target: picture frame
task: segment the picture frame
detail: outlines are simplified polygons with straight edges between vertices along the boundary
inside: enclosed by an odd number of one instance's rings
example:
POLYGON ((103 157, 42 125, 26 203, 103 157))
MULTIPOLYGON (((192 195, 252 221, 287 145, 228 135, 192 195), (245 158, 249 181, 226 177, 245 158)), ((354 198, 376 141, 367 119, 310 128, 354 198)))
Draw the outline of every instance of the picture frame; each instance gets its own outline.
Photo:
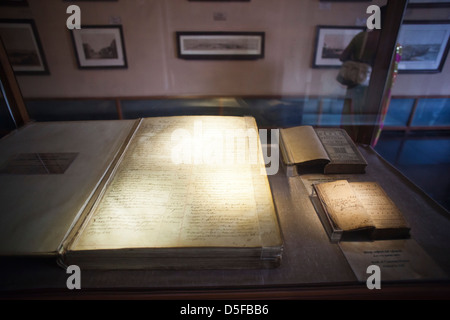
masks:
POLYGON ((176 32, 177 46, 177 54, 179 59, 196 60, 250 60, 263 59, 265 54, 265 32, 176 32))
POLYGON ((450 21, 446 20, 443 21, 415 20, 413 21, 404 21, 399 31, 398 42, 402 47, 402 56, 398 67, 399 73, 437 73, 441 72, 446 60, 450 46, 450 21))
POLYGON ((0 37, 2 40, 12 68, 16 75, 42 75, 49 74, 49 70, 36 25, 33 19, 0 19, 0 37))
POLYGON ((83 69, 113 69, 128 68, 126 52, 123 33, 123 29, 121 25, 87 25, 80 28, 82 29, 75 29, 70 31, 75 52, 78 68, 83 69))
POLYGON ((342 63, 339 59, 339 57, 342 52, 356 35, 364 30, 364 27, 354 26, 332 26, 320 25, 316 27, 316 34, 314 51, 313 62, 312 64, 313 68, 341 68, 342 63))
POLYGON ((408 5, 409 8, 435 8, 446 7, 450 7, 450 1, 448 0, 409 0, 408 5))

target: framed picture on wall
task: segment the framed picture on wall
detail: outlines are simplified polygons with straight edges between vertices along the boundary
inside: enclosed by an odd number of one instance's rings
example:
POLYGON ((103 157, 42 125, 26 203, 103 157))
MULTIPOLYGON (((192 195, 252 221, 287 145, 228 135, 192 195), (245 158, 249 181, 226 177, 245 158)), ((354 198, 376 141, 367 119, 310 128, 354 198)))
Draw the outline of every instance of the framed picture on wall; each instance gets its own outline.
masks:
POLYGON ((265 42, 265 32, 176 32, 177 42, 178 57, 182 59, 219 60, 247 60, 260 59, 264 58, 265 42))
POLYGON ((450 29, 450 21, 404 21, 401 27, 398 38, 398 42, 402 47, 402 56, 399 65, 399 73, 436 73, 441 72, 448 54, 450 45, 449 41, 450 29))
POLYGON ((19 75, 22 74, 28 75, 41 74, 48 74, 49 72, 48 68, 36 26, 33 20, 22 20, 0 19, 0 36, 3 41, 10 63, 15 73, 19 75))
POLYGON ((317 26, 316 31, 316 38, 313 62, 313 68, 338 68, 343 64, 339 59, 342 52, 356 35, 364 30, 364 27, 350 26, 317 26))
POLYGON ((93 69, 126 68, 128 67, 127 62, 126 53, 123 35, 123 30, 121 25, 95 26, 82 26, 81 29, 77 29, 71 30, 72 39, 78 64, 79 69, 93 69))

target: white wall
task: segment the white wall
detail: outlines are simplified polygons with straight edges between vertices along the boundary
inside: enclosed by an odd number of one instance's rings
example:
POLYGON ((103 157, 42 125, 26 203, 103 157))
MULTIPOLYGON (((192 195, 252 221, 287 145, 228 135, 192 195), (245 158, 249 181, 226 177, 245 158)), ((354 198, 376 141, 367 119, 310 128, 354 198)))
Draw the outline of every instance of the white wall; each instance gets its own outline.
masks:
MULTIPOLYGON (((51 74, 42 76, 17 76, 24 97, 74 97, 151 96, 226 95, 342 95, 346 90, 335 81, 336 69, 311 69, 317 25, 353 25, 366 19, 367 2, 345 3, 324 3, 317 0, 252 0, 248 2, 190 2, 186 0, 120 0, 116 2, 76 2, 82 9, 82 24, 108 25, 113 17, 119 17, 123 26, 128 64, 128 69, 112 70, 78 70, 70 34, 66 27, 66 9, 69 3, 61 0, 29 0, 30 8, 1 8, 0 18, 32 18, 36 22, 51 74), (266 31, 266 53, 264 59, 253 61, 189 61, 176 58, 175 31, 266 31), (224 13, 227 21, 213 21, 214 12, 224 13)), ((400 75, 393 92, 398 95, 450 94, 449 89, 441 83, 448 82, 450 62, 448 61, 443 72, 436 75, 400 75)), ((371 2, 381 5, 385 0, 371 2)))

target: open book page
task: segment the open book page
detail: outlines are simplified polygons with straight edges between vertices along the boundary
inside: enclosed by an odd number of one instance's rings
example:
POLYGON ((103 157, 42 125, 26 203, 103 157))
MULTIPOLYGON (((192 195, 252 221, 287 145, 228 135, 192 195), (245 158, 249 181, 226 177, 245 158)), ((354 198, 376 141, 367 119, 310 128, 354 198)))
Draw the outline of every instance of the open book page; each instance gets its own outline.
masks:
POLYGON ((367 227, 374 227, 370 217, 355 193, 349 184, 345 179, 331 182, 319 184, 315 186, 318 195, 335 224, 342 230, 354 230, 367 227))
POLYGON ((6 164, 5 171, 0 174, 0 201, 1 205, 0 224, 0 252, 4 255, 14 255, 55 254, 71 228, 82 214, 85 206, 128 137, 135 124, 135 120, 113 121, 88 121, 31 123, 0 141, 0 167, 6 164))
POLYGON ((406 223, 401 212, 391 199, 387 195, 383 189, 375 182, 354 182, 350 184, 373 221, 376 228, 380 229, 387 228, 393 228, 406 227, 406 223))
POLYGON ((355 146, 351 140, 346 134, 344 130, 337 129, 333 128, 318 128, 315 130, 317 134, 331 160, 331 161, 351 163, 358 163, 364 161, 355 146))
POLYGON ((115 174, 87 224, 70 250, 118 249, 126 248, 213 247, 257 247, 281 244, 274 206, 264 166, 255 122, 242 117, 169 117, 144 119, 115 174))
POLYGON ((287 164, 295 164, 318 160, 329 160, 329 158, 313 127, 309 126, 299 126, 297 127, 289 128, 280 130, 281 134, 288 158, 291 163, 287 164))
POLYGON ((305 174, 300 176, 300 178, 302 182, 305 187, 308 194, 311 195, 315 192, 313 186, 322 183, 330 182, 338 180, 346 180, 350 182, 354 181, 358 181, 359 176, 358 175, 346 174, 335 174, 331 175, 319 174, 305 174))

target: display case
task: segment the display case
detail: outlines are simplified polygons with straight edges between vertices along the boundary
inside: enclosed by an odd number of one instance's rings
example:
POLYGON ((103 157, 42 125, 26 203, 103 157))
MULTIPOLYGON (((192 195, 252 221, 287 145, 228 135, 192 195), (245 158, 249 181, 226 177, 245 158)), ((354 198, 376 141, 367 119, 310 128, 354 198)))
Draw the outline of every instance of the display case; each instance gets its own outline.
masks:
MULTIPOLYGON (((133 122, 125 120, 34 124, 0 141, 3 158, 28 150, 79 151, 78 156, 65 172, 51 175, 33 172, 2 172, 2 185, 11 185, 7 194, 4 189, 2 201, 14 216, 3 213, 2 252, 9 251, 2 259, 2 297, 70 297, 74 295, 88 298, 99 297, 167 298, 172 297, 223 298, 329 298, 334 296, 351 298, 360 297, 396 297, 400 298, 425 297, 443 297, 448 294, 449 248, 448 230, 450 222, 446 211, 383 159, 370 147, 359 146, 359 150, 367 162, 366 172, 357 174, 309 174, 290 177, 281 169, 267 175, 283 240, 281 260, 276 268, 242 268, 234 269, 213 267, 205 269, 180 267, 167 270, 148 268, 131 270, 127 267, 82 268, 82 290, 75 292, 68 289, 66 283, 69 276, 57 263, 56 256, 50 254, 49 240, 59 233, 61 238, 72 224, 80 204, 95 188, 109 162, 113 161, 115 151, 127 135, 133 122), (401 240, 353 242, 349 241, 333 242, 311 200, 312 184, 337 179, 341 180, 377 182, 401 210, 411 229, 411 238, 401 240), (381 290, 369 290, 367 284, 370 274, 366 269, 371 265, 379 265, 381 269, 381 290), (29 137, 52 136, 48 145, 44 142, 29 144, 24 142, 29 137), (27 255, 19 253, 32 246, 42 254, 27 255)), ((103 259, 99 254, 89 258, 96 261, 103 259)), ((31 168, 34 162, 28 161, 31 168)))
MULTIPOLYGON (((448 148, 417 149, 403 139, 439 137, 445 143, 448 139, 449 120, 448 61, 450 7, 424 3, 407 6, 407 1, 291 1, 287 0, 211 1, 166 0, 120 1, 47 1, 0 1, 1 72, 2 100, 0 107, 0 297, 6 299, 38 298, 225 299, 371 299, 448 298, 450 294, 450 216, 448 210, 448 148), (406 222, 408 232, 397 238, 347 240, 330 234, 325 211, 329 205, 317 201, 316 185, 333 181, 376 183, 406 222), (341 157, 357 155, 358 169, 351 170, 353 162, 346 159, 347 171, 313 171, 306 159, 308 173, 298 170, 298 162, 287 163, 290 153, 307 154, 312 148, 301 146, 299 133, 291 135, 290 144, 283 140, 283 130, 305 128, 318 134, 305 142, 320 141, 345 131, 345 139, 335 140, 325 154, 341 157), (236 132, 244 135, 244 142, 232 151, 246 150, 247 160, 224 169, 209 163, 174 163, 173 152, 190 150, 191 159, 231 154, 223 148, 227 141, 237 141, 236 132), (93 214, 99 208, 112 215, 96 216, 100 224, 113 221, 117 234, 99 243, 70 247, 84 231, 91 234, 99 230, 93 214), (336 79, 346 61, 366 64, 368 83, 344 84, 336 79), (135 239, 149 225, 149 238, 158 236, 166 240, 148 250, 115 242, 131 224, 137 228, 122 238, 135 239), (189 234, 190 245, 178 247, 169 236, 178 233, 178 240, 189 234), (124 221, 126 200, 133 204, 131 219, 124 221), (124 181, 133 173, 133 183, 117 186, 115 180, 124 181), (128 191, 126 199, 120 194, 107 196, 121 187, 128 191), (183 229, 195 222, 205 227, 191 231, 183 229), (139 185, 151 196, 130 190, 139 185), (369 28, 369 21, 381 23, 379 28, 369 28), (206 127, 210 136, 197 139, 206 127), (81 289, 69 283, 73 280, 81 283, 81 289), (73 26, 81 18, 81 30, 73 26), (111 252, 105 243, 116 244, 111 252), (425 185, 414 179, 419 174, 425 185), (191 192, 194 186, 203 192, 191 192)), ((332 200, 341 208, 360 209, 355 195, 332 200)), ((391 215, 380 196, 370 204, 377 209, 374 215, 391 215)))

